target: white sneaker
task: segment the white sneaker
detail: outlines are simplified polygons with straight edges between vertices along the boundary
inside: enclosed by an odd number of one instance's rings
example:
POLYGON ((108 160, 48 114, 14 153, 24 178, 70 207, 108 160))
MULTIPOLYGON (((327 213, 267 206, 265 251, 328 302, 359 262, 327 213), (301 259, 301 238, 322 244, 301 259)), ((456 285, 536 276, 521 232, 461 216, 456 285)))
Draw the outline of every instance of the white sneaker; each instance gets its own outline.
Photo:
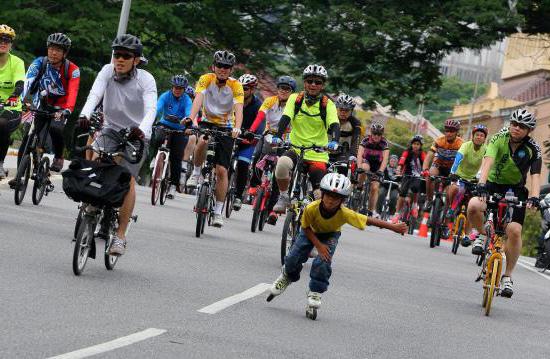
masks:
POLYGON ((307 296, 308 298, 308 307, 315 308, 319 308, 321 305, 321 293, 309 291, 307 296))
POLYGON ((221 214, 214 214, 214 218, 212 224, 212 226, 219 228, 221 228, 223 225, 224 224, 223 219, 223 215, 221 214))
POLYGON ((290 284, 291 282, 284 272, 279 275, 279 276, 272 285, 270 291, 273 296, 277 296, 283 293, 290 284))
POLYGON ((502 276, 501 281, 501 290, 500 294, 502 297, 511 298, 513 294, 513 282, 509 276, 502 276))
POLYGON ((187 187, 192 188, 196 188, 198 185, 200 175, 194 175, 194 174, 190 176, 186 183, 187 187))
POLYGON ((235 199, 233 203, 233 210, 238 211, 241 209, 242 205, 242 200, 239 198, 235 198, 235 199))
POLYGON ((483 238, 479 237, 477 237, 473 245, 472 250, 472 254, 476 255, 480 255, 483 254, 483 238))
POLYGON ((287 193, 281 193, 277 202, 273 208, 273 210, 277 213, 285 213, 290 204, 290 199, 287 193))
POLYGON ((174 199, 175 197, 176 186, 172 184, 169 187, 168 192, 166 197, 169 199, 174 199))

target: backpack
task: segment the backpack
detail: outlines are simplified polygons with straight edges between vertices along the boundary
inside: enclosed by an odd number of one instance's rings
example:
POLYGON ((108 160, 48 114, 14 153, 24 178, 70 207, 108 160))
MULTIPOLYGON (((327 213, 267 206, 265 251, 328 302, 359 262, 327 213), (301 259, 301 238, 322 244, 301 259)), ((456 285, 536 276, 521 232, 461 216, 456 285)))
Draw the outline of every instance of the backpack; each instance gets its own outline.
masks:
MULTIPOLYGON (((29 94, 33 94, 37 91, 39 84, 40 81, 46 70, 48 61, 47 56, 43 56, 41 59, 41 65, 38 73, 33 82, 29 91, 29 94)), ((71 63, 68 59, 64 59, 64 76, 66 81, 68 82, 70 78, 69 73, 69 67, 71 63)))
MULTIPOLYGON (((327 110, 327 105, 329 100, 328 96, 325 95, 324 94, 320 100, 320 107, 319 105, 320 111, 320 116, 323 121, 325 128, 327 128, 326 122, 327 110)), ((304 99, 304 91, 301 91, 296 98, 294 110, 294 116, 295 116, 301 111, 301 107, 303 103, 304 99)))

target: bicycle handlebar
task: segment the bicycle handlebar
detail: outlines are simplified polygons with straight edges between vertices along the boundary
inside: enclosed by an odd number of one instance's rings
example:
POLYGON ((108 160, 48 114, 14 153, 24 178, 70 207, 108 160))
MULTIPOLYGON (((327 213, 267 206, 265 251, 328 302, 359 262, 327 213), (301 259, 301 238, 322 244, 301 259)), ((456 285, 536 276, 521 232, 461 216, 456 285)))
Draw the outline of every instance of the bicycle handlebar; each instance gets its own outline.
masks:
POLYGON ((128 139, 129 133, 129 129, 124 129, 117 133, 122 138, 118 139, 120 140, 119 148, 129 146, 133 150, 131 156, 128 155, 124 152, 119 151, 115 152, 108 152, 102 149, 101 147, 97 148, 91 145, 80 147, 79 146, 75 147, 75 151, 82 152, 90 150, 98 154, 100 159, 107 159, 113 161, 117 157, 121 157, 125 159, 128 163, 132 164, 136 164, 140 162, 143 156, 144 142, 142 139, 137 139, 138 146, 137 147, 128 139))

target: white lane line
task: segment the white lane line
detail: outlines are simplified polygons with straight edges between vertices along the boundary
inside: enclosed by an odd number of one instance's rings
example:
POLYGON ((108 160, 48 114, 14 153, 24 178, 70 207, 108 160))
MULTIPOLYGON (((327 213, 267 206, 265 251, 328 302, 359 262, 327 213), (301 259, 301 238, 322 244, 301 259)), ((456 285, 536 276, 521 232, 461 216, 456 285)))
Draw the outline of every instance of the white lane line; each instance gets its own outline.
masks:
POLYGON ((49 359, 75 359, 84 358, 103 353, 110 351, 136 343, 162 334, 167 331, 163 329, 149 328, 146 330, 123 337, 107 342, 60 355, 48 358, 49 359))
POLYGON ((550 276, 544 274, 533 268, 532 267, 531 265, 525 264, 526 263, 521 260, 518 260, 517 264, 518 264, 526 269, 535 273, 548 280, 550 280, 550 276))
POLYGON ((263 293, 268 290, 271 286, 271 284, 261 283, 253 287, 235 295, 228 297, 203 308, 199 309, 198 312, 209 314, 214 314, 223 310, 242 301, 252 298, 263 293))

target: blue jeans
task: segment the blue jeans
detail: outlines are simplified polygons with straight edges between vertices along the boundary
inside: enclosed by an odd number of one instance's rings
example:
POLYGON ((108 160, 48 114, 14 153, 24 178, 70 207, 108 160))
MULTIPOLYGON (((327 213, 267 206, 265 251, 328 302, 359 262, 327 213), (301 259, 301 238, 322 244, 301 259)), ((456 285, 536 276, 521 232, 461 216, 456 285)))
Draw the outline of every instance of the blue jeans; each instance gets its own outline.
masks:
MULTIPOLYGON (((307 261, 310 253, 314 246, 307 238, 303 229, 301 228, 297 238, 285 260, 284 270, 289 279, 293 282, 299 281, 300 273, 303 267, 303 263, 307 261)), ((328 287, 330 277, 332 273, 331 262, 324 261, 318 255, 313 261, 310 273, 310 278, 309 289, 314 292, 322 293, 326 291, 328 287)), ((328 245, 331 257, 334 255, 341 232, 334 232, 330 233, 316 234, 317 237, 323 244, 328 245)))

